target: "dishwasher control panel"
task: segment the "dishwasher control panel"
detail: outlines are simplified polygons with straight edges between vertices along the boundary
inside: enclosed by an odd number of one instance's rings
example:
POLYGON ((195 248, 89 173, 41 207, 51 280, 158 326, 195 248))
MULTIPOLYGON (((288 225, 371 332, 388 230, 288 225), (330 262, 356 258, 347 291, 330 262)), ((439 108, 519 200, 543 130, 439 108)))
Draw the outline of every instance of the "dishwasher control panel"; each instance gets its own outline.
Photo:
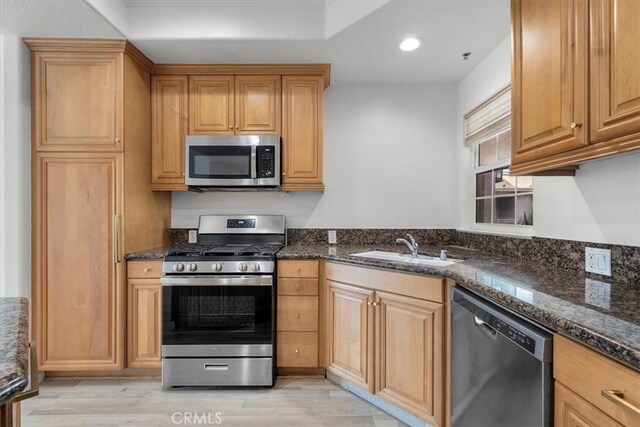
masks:
POLYGON ((505 336, 525 349, 531 353, 535 355, 535 349, 536 343, 534 339, 525 333, 520 330, 513 327, 500 319, 494 318, 495 322, 489 324, 505 336))

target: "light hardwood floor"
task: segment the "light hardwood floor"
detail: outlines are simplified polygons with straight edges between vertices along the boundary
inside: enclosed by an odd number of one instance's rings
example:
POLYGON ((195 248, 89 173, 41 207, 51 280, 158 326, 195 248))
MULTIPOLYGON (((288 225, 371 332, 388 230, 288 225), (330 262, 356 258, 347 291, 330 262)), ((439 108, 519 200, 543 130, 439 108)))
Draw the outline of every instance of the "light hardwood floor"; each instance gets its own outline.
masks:
POLYGON ((356 426, 395 427, 403 424, 353 395, 341 389, 325 379, 279 379, 273 389, 185 389, 162 391, 158 380, 45 380, 40 386, 40 396, 22 402, 22 427, 129 426, 161 426, 216 425, 204 423, 193 424, 185 423, 181 414, 174 415, 174 419, 183 423, 174 423, 171 416, 175 413, 213 413, 210 417, 211 423, 216 422, 215 413, 219 411, 223 426, 285 426, 289 427, 306 426, 356 426))

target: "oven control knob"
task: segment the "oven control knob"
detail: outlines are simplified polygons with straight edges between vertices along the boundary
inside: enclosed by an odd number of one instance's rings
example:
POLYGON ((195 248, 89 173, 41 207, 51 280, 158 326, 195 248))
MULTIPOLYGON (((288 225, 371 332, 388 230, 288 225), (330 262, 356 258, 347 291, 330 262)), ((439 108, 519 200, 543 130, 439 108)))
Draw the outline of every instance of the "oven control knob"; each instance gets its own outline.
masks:
POLYGON ((253 263, 252 268, 253 271, 255 272, 260 271, 260 264, 258 263, 253 263))
POLYGON ((188 271, 193 272, 197 270, 197 265, 194 263, 189 263, 187 266, 188 271))
POLYGON ((241 272, 247 271, 247 264, 243 262, 242 262, 240 263, 239 263, 238 267, 239 271, 243 271, 241 272))
POLYGON ((173 266, 173 271, 176 272, 182 272, 184 269, 184 264, 180 263, 174 263, 173 266))
POLYGON ((212 270, 215 271, 221 271, 223 267, 223 265, 221 263, 217 262, 212 264, 212 270))

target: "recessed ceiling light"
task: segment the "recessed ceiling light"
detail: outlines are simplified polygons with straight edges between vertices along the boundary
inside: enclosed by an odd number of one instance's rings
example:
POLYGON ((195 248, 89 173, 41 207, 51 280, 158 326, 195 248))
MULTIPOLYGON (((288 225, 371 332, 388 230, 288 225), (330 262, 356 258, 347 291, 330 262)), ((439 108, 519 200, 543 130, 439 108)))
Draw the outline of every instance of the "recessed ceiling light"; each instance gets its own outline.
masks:
POLYGON ((415 50, 420 46, 422 42, 422 38, 415 36, 411 36, 413 37, 408 37, 403 40, 402 41, 399 46, 402 51, 411 51, 415 50))

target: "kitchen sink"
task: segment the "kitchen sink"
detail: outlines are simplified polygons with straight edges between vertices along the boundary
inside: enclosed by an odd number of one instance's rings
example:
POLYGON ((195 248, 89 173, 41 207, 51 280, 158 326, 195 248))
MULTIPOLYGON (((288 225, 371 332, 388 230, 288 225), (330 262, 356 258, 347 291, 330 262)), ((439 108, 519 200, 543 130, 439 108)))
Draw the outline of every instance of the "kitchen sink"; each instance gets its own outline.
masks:
POLYGON ((452 260, 441 260, 440 258, 423 255, 418 255, 417 257, 413 257, 409 254, 402 254, 393 252, 377 251, 370 251, 368 252, 357 253, 351 254, 351 256, 374 259, 398 262, 415 265, 421 265, 439 267, 443 267, 450 266, 456 262, 452 260))

